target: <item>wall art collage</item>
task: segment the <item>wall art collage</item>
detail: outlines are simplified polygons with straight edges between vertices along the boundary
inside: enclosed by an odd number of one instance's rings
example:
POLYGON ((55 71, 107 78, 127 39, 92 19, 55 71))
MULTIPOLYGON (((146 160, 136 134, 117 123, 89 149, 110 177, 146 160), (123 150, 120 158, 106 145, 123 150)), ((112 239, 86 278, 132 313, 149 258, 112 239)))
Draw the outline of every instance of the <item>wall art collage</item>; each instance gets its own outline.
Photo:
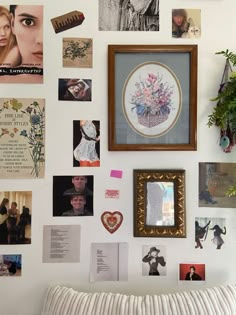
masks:
MULTIPOLYGON (((201 9, 183 8, 174 8, 170 11, 172 30, 170 35, 173 45, 146 45, 109 44, 107 48, 108 58, 108 151, 197 151, 197 87, 198 65, 198 39, 202 37, 201 9), (178 44, 178 38, 186 39, 186 45, 178 44)), ((47 163, 45 136, 47 129, 46 121, 48 104, 45 98, 10 97, 1 92, 0 105, 0 178, 1 182, 0 203, 0 276, 21 276, 22 258, 20 254, 1 254, 1 245, 31 245, 34 212, 33 197, 34 192, 14 190, 14 181, 11 191, 2 189, 5 180, 44 180, 47 163)), ((70 12, 65 12, 45 22, 43 5, 10 5, 0 5, 0 84, 23 84, 26 90, 30 84, 45 84, 43 25, 53 28, 55 34, 66 32, 61 43, 62 68, 77 69, 93 69, 94 38, 70 35, 70 30, 86 23, 86 16, 76 8, 70 12)), ((85 117, 81 110, 79 119, 75 118, 71 123, 73 138, 71 145, 71 173, 54 175, 52 181, 52 219, 66 218, 66 224, 43 225, 43 263, 77 263, 81 261, 81 232, 86 221, 72 221, 76 216, 89 220, 94 220, 96 212, 95 185, 97 179, 90 169, 101 167, 100 131, 104 129, 99 118, 85 117)), ((133 169, 134 201, 134 220, 133 237, 158 238, 187 238, 186 194, 185 169, 133 169)), ((157 32, 161 29, 160 20, 159 0, 99 0, 98 29, 102 32, 114 31, 157 32)), ((236 163, 217 163, 213 162, 198 162, 199 178, 198 207, 217 208, 235 208, 235 196, 227 197, 225 191, 236 182, 236 163)), ((89 244, 91 252, 90 281, 128 281, 128 242, 98 242, 89 244)), ((223 249, 228 236, 226 219, 212 215, 201 216, 195 215, 195 243, 192 247, 204 251, 223 249)), ((56 82, 58 94, 55 98, 60 104, 64 102, 90 104, 94 101, 92 77, 61 75, 56 82)), ((157 243, 143 244, 140 249, 140 273, 144 276, 167 276, 168 265, 166 245, 157 243)), ((176 269, 180 281, 191 280, 206 281, 205 261, 181 262, 176 269)), ((125 214, 119 210, 104 210, 101 214, 99 223, 109 236, 118 231, 125 220, 125 214)), ((120 189, 111 187, 106 189, 102 197, 115 203, 121 198, 120 189)), ((108 177, 120 186, 124 185, 123 170, 112 168, 108 177)))

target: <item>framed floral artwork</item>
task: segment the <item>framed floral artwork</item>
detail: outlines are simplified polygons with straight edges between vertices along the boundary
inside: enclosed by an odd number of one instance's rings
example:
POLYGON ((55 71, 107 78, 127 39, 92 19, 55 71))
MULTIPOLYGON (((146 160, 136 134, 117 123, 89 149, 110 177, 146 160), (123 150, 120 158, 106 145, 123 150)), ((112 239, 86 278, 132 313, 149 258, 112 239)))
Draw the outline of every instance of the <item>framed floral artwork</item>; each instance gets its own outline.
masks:
POLYGON ((108 107, 109 145, 108 145, 110 151, 142 150, 197 150, 196 138, 197 98, 197 45, 108 45, 108 107))

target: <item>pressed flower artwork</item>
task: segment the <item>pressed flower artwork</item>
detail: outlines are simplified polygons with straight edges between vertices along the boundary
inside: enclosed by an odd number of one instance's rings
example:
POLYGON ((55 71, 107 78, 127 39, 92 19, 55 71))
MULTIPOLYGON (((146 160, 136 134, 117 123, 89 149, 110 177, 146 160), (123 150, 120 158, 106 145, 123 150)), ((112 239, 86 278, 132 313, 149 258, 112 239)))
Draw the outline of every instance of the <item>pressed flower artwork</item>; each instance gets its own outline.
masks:
POLYGON ((92 64, 93 58, 92 51, 93 47, 92 46, 93 42, 91 38, 63 38, 63 67, 78 68, 92 68, 92 64))
POLYGON ((174 72, 169 68, 167 66, 157 62, 147 62, 136 67, 129 75, 125 83, 123 91, 123 108, 124 114, 128 123, 133 130, 139 134, 146 137, 158 137, 168 132, 174 126, 178 119, 181 110, 182 98, 182 94, 179 82, 174 72))
POLYGON ((15 98, 11 99, 0 99, 0 150, 1 154, 0 161, 0 178, 40 178, 44 177, 45 156, 44 152, 45 146, 45 103, 44 99, 30 99, 15 98))

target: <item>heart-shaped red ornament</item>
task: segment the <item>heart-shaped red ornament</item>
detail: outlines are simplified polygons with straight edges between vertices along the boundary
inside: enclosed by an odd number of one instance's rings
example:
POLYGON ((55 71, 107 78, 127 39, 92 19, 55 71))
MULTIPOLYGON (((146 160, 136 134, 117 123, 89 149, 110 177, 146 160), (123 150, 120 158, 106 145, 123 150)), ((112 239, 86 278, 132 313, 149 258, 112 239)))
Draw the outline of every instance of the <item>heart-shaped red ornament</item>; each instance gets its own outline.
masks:
POLYGON ((114 233, 120 226, 123 220, 123 216, 121 212, 117 211, 112 212, 108 211, 105 211, 101 216, 101 220, 103 225, 110 233, 114 233))

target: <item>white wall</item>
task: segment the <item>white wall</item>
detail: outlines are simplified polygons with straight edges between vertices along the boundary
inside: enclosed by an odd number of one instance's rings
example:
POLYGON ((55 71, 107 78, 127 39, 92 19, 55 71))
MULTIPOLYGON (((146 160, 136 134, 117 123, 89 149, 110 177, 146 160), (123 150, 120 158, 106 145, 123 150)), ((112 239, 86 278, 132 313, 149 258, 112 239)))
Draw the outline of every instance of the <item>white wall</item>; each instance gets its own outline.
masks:
MULTIPOLYGON (((63 284, 84 291, 107 291, 138 294, 156 293, 195 288, 193 284, 178 285, 178 264, 182 262, 195 261, 206 264, 207 280, 202 286, 211 286, 236 281, 234 248, 236 244, 236 213, 235 209, 198 208, 198 162, 236 162, 235 149, 228 155, 221 151, 218 144, 219 134, 216 128, 209 129, 206 125, 208 115, 214 106, 208 99, 216 94, 224 66, 224 58, 213 53, 227 48, 236 51, 236 45, 233 35, 236 28, 235 9, 235 0, 160 1, 160 32, 135 33, 131 32, 98 32, 98 1, 40 1, 30 0, 34 4, 45 4, 45 82, 42 86, 16 85, 0 85, 1 95, 5 97, 35 97, 46 98, 46 174, 44 179, 34 180, 0 180, 1 191, 16 190, 33 190, 32 245, 1 246, 0 254, 22 254, 22 278, 2 277, 0 288, 0 314, 5 315, 39 315, 46 288, 53 284, 63 284), (109 152, 107 148, 108 139, 107 114, 107 44, 198 44, 199 51, 198 70, 198 151, 192 152, 109 152), (186 170, 186 191, 187 239, 133 238, 133 169, 146 169, 170 169, 181 168, 186 170), (52 175, 69 175, 71 174, 93 174, 95 180, 94 195, 95 217, 73 218, 52 217, 52 175), (91 242, 129 242, 129 282, 111 282, 89 283, 90 246, 91 242), (42 240, 43 224, 81 224, 81 262, 72 264, 42 264, 42 240), (89 169, 72 168, 72 120, 97 119, 101 121, 101 167, 89 169), (196 216, 204 216, 225 217, 227 221, 227 241, 219 252, 212 248, 210 252, 194 250, 194 221, 196 216), (62 37, 92 37, 94 45, 94 65, 92 69, 80 69, 62 68, 62 37), (202 36, 199 40, 171 39, 171 9, 183 7, 201 9, 202 36), (57 102, 57 86, 59 77, 72 77, 91 78, 93 82, 93 101, 87 104, 74 102, 57 102), (143 245, 166 245, 167 255, 167 277, 142 277, 141 257, 143 245), (55 35, 50 19, 75 9, 82 11, 86 18, 81 26, 55 35), (117 233, 111 234, 105 230, 100 221, 101 213, 106 210, 121 210, 124 215, 124 221, 117 233), (121 196, 119 200, 108 200, 104 198, 104 191, 108 188, 120 189, 121 196), (109 176, 110 169, 123 169, 124 175, 121 181, 112 180, 109 176)), ((29 4, 27 0, 17 1, 18 4, 29 4)))

